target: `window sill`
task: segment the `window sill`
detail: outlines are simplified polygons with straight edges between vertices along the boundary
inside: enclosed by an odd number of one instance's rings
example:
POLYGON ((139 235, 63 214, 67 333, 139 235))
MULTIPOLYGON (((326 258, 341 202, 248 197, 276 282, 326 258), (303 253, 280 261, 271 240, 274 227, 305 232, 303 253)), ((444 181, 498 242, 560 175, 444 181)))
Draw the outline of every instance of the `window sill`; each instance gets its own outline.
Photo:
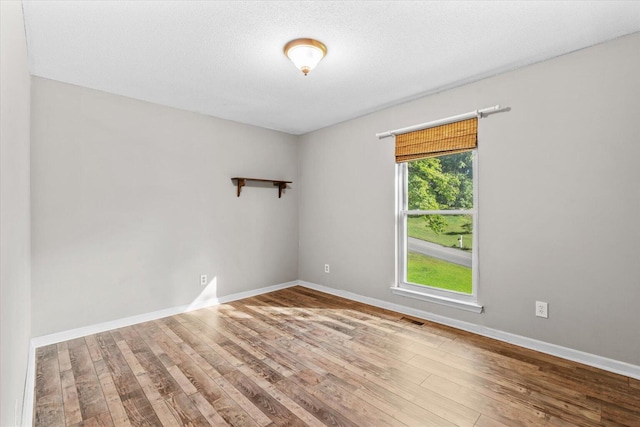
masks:
POLYGON ((476 313, 483 313, 483 306, 473 302, 463 301, 454 299, 411 290, 395 286, 391 286, 391 293, 402 296, 430 302, 476 313))

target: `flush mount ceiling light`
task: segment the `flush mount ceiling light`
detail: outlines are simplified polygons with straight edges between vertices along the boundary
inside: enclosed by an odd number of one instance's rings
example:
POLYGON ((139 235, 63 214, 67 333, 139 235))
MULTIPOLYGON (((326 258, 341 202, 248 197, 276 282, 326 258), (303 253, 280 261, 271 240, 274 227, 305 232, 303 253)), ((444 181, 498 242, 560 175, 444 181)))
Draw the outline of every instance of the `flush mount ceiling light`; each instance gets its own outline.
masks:
POLYGON ((294 64, 297 68, 301 70, 305 76, 315 67, 326 54, 327 50, 324 44, 316 40, 308 38, 301 38, 288 42, 284 47, 284 53, 294 64))

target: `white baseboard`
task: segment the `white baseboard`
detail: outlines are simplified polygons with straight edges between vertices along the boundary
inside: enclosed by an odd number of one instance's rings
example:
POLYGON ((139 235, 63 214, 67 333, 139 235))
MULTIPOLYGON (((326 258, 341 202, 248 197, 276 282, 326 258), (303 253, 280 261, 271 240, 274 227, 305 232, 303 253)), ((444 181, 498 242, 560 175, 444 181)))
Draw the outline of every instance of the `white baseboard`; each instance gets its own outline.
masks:
POLYGON ((557 345, 471 323, 462 321, 389 302, 305 281, 298 281, 298 285, 322 292, 359 302, 413 316, 484 336, 576 362, 640 380, 640 366, 604 357, 557 345))
POLYGON ((33 425, 33 404, 34 404, 36 348, 110 330, 158 319, 199 309, 255 296, 298 285, 336 296, 409 315, 527 348, 640 380, 640 366, 635 365, 533 339, 423 311, 377 299, 304 281, 293 281, 208 300, 204 303, 185 305, 152 312, 38 337, 32 338, 28 358, 28 366, 23 407, 22 426, 29 427, 33 425))
POLYGON ((285 283, 233 294, 217 298, 212 298, 205 301, 193 304, 178 306, 147 313, 86 326, 74 329, 32 338, 33 346, 36 348, 106 331, 128 326, 175 315, 207 307, 234 301, 294 286, 299 282, 293 281, 285 283))
POLYGON ((31 341, 28 355, 27 366, 27 371, 25 383, 22 412, 22 426, 26 426, 31 427, 33 424, 33 406, 35 391, 35 348, 32 339, 31 341))
POLYGON ((35 366, 36 360, 35 353, 37 348, 48 345, 124 327, 188 312, 207 307, 222 304, 263 294, 298 285, 298 280, 247 291, 216 298, 212 298, 205 301, 193 304, 179 306, 133 316, 86 326, 65 331, 32 338, 28 358, 28 364, 23 407, 22 426, 33 426, 33 412, 35 381, 35 366))

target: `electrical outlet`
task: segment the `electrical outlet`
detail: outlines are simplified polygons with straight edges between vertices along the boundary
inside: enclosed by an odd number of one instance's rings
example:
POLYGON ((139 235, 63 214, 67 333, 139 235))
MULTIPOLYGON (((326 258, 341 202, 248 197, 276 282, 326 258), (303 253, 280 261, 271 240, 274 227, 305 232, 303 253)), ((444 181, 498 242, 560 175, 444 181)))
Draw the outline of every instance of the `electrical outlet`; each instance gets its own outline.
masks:
POLYGON ((200 276, 200 282, 201 286, 206 286, 208 283, 207 279, 207 275, 205 274, 200 276))
POLYGON ((536 313, 535 313, 537 317, 548 318, 548 304, 549 303, 545 302, 536 301, 536 313))
POLYGON ((329 264, 325 264, 324 268, 324 272, 326 273, 330 273, 330 268, 329 264))

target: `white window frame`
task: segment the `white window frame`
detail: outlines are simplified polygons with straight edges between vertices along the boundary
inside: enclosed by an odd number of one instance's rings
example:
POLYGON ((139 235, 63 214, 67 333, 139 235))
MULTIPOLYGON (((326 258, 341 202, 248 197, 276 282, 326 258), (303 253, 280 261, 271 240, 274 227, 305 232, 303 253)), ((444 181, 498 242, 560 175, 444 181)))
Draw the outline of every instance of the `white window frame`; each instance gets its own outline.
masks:
POLYGON ((479 275, 478 260, 479 253, 478 200, 478 151, 476 148, 473 152, 473 208, 462 210, 408 210, 408 166, 407 162, 396 164, 397 195, 396 206, 397 252, 396 277, 396 285, 390 289, 395 294, 427 301, 478 313, 482 312, 483 308, 478 302, 479 275), (468 294, 428 286, 409 283, 406 278, 407 254, 407 218, 411 215, 420 215, 422 214, 459 215, 471 215, 473 223, 472 280, 472 293, 468 294))

